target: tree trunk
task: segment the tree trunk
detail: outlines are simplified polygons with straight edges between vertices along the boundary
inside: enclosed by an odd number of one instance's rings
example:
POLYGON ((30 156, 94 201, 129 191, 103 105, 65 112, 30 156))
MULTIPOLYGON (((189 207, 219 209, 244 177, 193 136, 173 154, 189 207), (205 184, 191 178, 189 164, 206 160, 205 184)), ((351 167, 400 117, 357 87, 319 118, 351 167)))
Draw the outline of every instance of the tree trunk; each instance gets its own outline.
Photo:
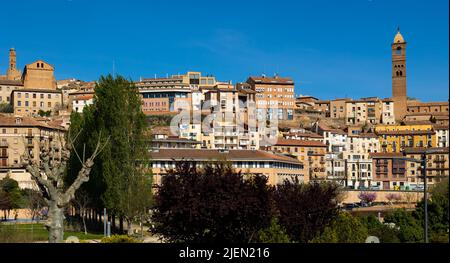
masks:
POLYGON ((127 235, 130 236, 133 234, 132 227, 132 220, 130 219, 126 219, 127 225, 127 235))
POLYGON ((112 220, 111 224, 111 228, 114 230, 112 231, 116 231, 116 223, 115 216, 114 213, 111 217, 111 222, 112 220))
POLYGON ((46 225, 47 229, 49 233, 49 243, 61 243, 63 242, 64 232, 63 228, 64 216, 64 212, 63 208, 58 206, 56 201, 53 200, 49 201, 48 221, 46 225))
POLYGON ((87 231, 85 217, 82 217, 83 224, 84 228, 85 235, 87 235, 87 231))
POLYGON ((124 233, 123 224, 123 218, 121 215, 119 218, 119 228, 120 234, 123 234, 124 233))

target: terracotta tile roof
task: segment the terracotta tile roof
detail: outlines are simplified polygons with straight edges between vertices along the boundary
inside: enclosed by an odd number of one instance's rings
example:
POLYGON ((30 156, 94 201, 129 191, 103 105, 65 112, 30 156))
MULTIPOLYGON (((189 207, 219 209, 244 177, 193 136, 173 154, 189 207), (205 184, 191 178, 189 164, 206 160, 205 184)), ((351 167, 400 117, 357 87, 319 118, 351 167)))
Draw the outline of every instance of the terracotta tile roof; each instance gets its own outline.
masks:
POLYGON ((431 134, 429 135, 435 134, 435 131, 420 130, 417 130, 413 131, 377 131, 376 134, 381 135, 424 135, 431 134))
POLYGON ((31 92, 48 93, 55 93, 62 94, 61 90, 44 89, 20 89, 16 90, 13 90, 12 93, 19 92, 31 92))
POLYGON ((433 124, 433 128, 436 130, 442 130, 446 129, 449 130, 449 125, 435 124, 433 124))
POLYGON ((19 86, 23 86, 23 83, 19 80, 4 80, 0 79, 0 85, 4 85, 19 86))
POLYGON ((431 147, 427 148, 423 147, 407 147, 403 150, 405 154, 423 153, 426 151, 433 151, 433 153, 449 153, 449 148, 447 147, 431 147))
POLYGON ((89 94, 87 95, 83 95, 75 97, 74 100, 89 100, 93 99, 94 95, 93 94, 89 94))
POLYGON ((163 134, 168 136, 172 135, 171 131, 170 130, 170 126, 162 126, 158 127, 154 127, 148 130, 151 134, 156 135, 158 135, 163 134))
POLYGON ((299 146, 318 147, 327 147, 325 144, 319 141, 305 140, 286 139, 278 139, 275 145, 276 146, 299 146))
POLYGON ((411 107, 420 106, 447 106, 450 104, 446 101, 438 102, 424 102, 412 101, 408 101, 407 104, 408 108, 410 105, 411 107))
POLYGON ((392 153, 382 152, 379 152, 375 153, 369 153, 369 156, 372 158, 396 158, 403 157, 403 154, 401 153, 392 153))
POLYGON ((309 133, 293 132, 288 132, 290 133, 286 133, 285 136, 296 136, 300 137, 317 138, 322 138, 324 137, 320 135, 315 133, 309 133))
POLYGON ((287 78, 279 77, 270 77, 254 76, 250 76, 248 80, 248 81, 253 82, 257 84, 289 84, 293 85, 294 83, 292 79, 288 77, 287 78))
POLYGON ((410 112, 405 115, 407 116, 429 116, 427 115, 432 116, 430 115, 435 116, 447 116, 450 114, 447 112, 421 112, 413 113, 415 112, 410 112))
POLYGON ((0 115, 0 127, 39 127, 53 129, 58 129, 63 130, 65 129, 58 124, 54 122, 48 122, 48 123, 36 120, 35 118, 19 116, 8 116, 0 115))
POLYGON ((433 123, 431 121, 427 120, 415 120, 411 121, 404 121, 402 122, 406 125, 432 125, 433 123))
POLYGON ((159 149, 161 150, 150 152, 151 160, 190 160, 197 161, 220 160, 238 161, 238 160, 261 161, 274 160, 282 162, 297 164, 301 164, 302 163, 295 158, 293 158, 279 154, 276 154, 264 151, 256 150, 233 150, 223 151, 211 149, 159 149))
POLYGON ((364 138, 378 138, 378 136, 374 133, 362 133, 358 135, 357 136, 357 137, 364 138))

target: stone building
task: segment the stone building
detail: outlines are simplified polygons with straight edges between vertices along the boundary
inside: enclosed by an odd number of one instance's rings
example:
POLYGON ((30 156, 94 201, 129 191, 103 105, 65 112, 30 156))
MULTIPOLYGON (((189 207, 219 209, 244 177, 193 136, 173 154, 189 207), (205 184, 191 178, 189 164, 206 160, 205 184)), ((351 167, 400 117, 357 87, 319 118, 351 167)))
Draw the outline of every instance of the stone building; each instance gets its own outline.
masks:
POLYGON ((41 147, 52 147, 58 150, 64 142, 64 137, 65 129, 58 125, 52 122, 39 121, 33 118, 20 116, 0 115, 0 179, 9 174, 12 179, 17 179, 21 188, 33 188, 32 180, 30 175, 21 164, 21 156, 27 153, 38 162, 41 147))
POLYGON ((241 172, 244 174, 254 174, 268 176, 268 183, 272 185, 281 184, 286 179, 290 180, 296 176, 303 183, 306 179, 306 172, 302 163, 295 158, 290 157, 258 150, 225 150, 203 149, 161 149, 149 152, 152 163, 152 169, 155 183, 160 185, 161 179, 168 169, 173 169, 178 162, 194 162, 201 168, 205 163, 218 162, 229 162, 235 171, 241 172))
POLYGON ((399 30, 398 31, 391 46, 392 48, 392 98, 395 104, 394 113, 396 121, 398 122, 402 121, 405 116, 407 112, 407 96, 406 63, 406 43, 404 39, 399 30))
POLYGON ((278 139, 275 145, 267 146, 267 147, 264 149, 278 153, 287 154, 294 156, 301 162, 305 165, 305 169, 307 170, 308 180, 326 180, 326 175, 325 162, 326 164, 325 156, 327 152, 327 145, 318 141, 306 140, 278 139))
POLYGON ((291 78, 285 77, 280 77, 277 75, 270 77, 264 76, 252 76, 247 79, 247 83, 250 84, 252 90, 257 92, 256 96, 257 118, 267 117, 265 119, 293 120, 295 106, 294 87, 294 82, 291 78))

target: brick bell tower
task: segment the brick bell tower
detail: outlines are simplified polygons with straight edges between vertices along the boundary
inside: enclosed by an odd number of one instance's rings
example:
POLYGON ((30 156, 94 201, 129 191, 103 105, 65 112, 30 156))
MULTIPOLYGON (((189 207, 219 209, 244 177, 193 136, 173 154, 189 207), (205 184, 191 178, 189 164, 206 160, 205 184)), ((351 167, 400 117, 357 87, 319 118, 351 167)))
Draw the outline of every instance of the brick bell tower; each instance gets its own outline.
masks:
POLYGON ((20 71, 17 70, 16 65, 16 52, 14 48, 11 48, 9 52, 9 62, 7 74, 7 79, 10 80, 16 80, 20 79, 21 76, 20 71))
POLYGON ((394 110, 395 118, 396 122, 402 121, 405 116, 407 112, 407 103, 406 80, 406 43, 398 28, 397 33, 392 44, 392 98, 394 101, 394 110))

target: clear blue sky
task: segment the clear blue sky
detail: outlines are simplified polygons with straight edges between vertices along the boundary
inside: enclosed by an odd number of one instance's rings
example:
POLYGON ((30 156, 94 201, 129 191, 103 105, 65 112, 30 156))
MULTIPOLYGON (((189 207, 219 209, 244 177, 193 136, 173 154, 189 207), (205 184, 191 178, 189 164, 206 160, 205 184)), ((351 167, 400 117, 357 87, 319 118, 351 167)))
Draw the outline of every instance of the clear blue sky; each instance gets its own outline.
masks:
POLYGON ((13 46, 17 50, 19 68, 38 59, 42 59, 55 66, 57 79, 76 77, 85 80, 96 80, 102 74, 111 73, 114 60, 116 72, 135 80, 144 77, 162 76, 194 70, 215 75, 220 80, 245 81, 249 75, 272 74, 276 72, 283 76, 290 76, 296 81, 296 94, 309 94, 325 99, 347 96, 358 97, 368 96, 391 97, 391 45, 398 25, 408 44, 407 55, 408 95, 426 101, 447 100, 449 81, 449 4, 447 0, 412 1, 408 0, 343 0, 289 1, 285 0, 261 1, 236 0, 218 1, 153 1, 35 0, 2 1, 0 21, 0 72, 6 72, 8 49, 13 46))

